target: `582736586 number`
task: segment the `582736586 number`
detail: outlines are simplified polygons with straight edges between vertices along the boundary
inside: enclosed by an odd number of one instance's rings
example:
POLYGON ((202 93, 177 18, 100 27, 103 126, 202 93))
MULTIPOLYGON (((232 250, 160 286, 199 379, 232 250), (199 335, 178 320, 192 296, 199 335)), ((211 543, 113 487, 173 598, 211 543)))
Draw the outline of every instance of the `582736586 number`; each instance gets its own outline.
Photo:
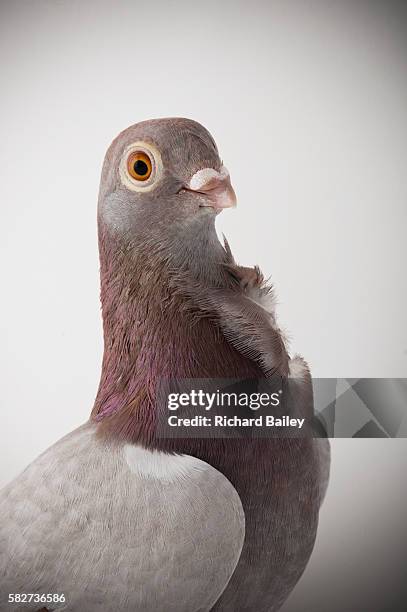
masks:
POLYGON ((62 603, 66 601, 65 594, 51 593, 44 594, 36 593, 8 593, 8 602, 11 603, 62 603))

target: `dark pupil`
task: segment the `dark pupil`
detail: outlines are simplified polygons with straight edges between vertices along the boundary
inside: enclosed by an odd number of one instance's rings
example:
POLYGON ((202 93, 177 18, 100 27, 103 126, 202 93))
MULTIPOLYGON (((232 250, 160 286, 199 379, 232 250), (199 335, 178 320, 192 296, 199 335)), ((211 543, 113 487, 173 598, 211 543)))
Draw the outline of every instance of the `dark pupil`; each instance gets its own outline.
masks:
POLYGON ((147 164, 143 161, 141 160, 137 160, 134 164, 134 170, 138 175, 143 176, 148 173, 148 168, 147 164))

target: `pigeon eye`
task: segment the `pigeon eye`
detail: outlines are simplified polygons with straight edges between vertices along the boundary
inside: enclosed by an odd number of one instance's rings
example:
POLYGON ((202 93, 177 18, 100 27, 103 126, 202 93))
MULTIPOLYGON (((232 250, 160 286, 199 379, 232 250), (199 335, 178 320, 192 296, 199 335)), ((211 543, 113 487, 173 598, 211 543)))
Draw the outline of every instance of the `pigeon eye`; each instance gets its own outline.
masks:
POLYGON ((121 182, 130 191, 142 193, 148 192, 155 189, 160 182, 163 176, 163 164, 159 150, 151 143, 140 140, 132 143, 127 146, 122 154, 118 169, 121 182))
POLYGON ((127 163, 127 168, 129 173, 131 177, 139 181, 145 181, 151 176, 152 170, 152 162, 149 156, 145 153, 141 151, 135 151, 128 156, 127 163))

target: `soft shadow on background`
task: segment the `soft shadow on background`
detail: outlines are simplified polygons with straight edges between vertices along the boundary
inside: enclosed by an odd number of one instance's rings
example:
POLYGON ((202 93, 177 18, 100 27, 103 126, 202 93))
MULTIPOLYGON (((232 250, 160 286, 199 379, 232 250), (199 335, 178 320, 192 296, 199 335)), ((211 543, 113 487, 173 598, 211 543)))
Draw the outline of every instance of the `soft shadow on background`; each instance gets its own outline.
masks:
MULTIPOLYGON (((0 256, 2 289, 0 341, 2 444, 0 482, 5 484, 42 450, 86 419, 96 393, 102 350, 96 232, 96 203, 100 169, 105 150, 117 132, 142 119, 161 116, 188 116, 201 122, 213 133, 238 195, 238 210, 222 214, 217 227, 226 233, 239 262, 259 265, 276 284, 281 322, 290 330, 293 350, 303 353, 316 377, 403 377, 407 375, 406 277, 407 123, 407 5, 402 2, 351 1, 271 2, 116 2, 19 0, 0 3, 0 43, 2 71, 1 138, 2 195, 0 256)), ((332 480, 321 516, 321 526, 313 557, 303 577, 283 609, 287 612, 396 611, 404 609, 403 570, 406 566, 406 536, 402 518, 406 513, 405 473, 407 443, 403 440, 336 440, 333 445, 332 480)))

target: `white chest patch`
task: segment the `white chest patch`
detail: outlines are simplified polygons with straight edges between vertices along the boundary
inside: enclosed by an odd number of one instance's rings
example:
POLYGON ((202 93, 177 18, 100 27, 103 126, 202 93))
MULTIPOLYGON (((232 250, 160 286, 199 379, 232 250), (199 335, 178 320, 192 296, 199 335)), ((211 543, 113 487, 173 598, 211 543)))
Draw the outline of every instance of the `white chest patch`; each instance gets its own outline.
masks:
POLYGON ((155 450, 149 450, 139 446, 131 445, 124 445, 124 454, 125 460, 131 472, 137 474, 142 478, 159 480, 163 482, 170 483, 189 478, 197 472, 201 472, 212 468, 208 464, 193 456, 176 454, 170 454, 155 450))

